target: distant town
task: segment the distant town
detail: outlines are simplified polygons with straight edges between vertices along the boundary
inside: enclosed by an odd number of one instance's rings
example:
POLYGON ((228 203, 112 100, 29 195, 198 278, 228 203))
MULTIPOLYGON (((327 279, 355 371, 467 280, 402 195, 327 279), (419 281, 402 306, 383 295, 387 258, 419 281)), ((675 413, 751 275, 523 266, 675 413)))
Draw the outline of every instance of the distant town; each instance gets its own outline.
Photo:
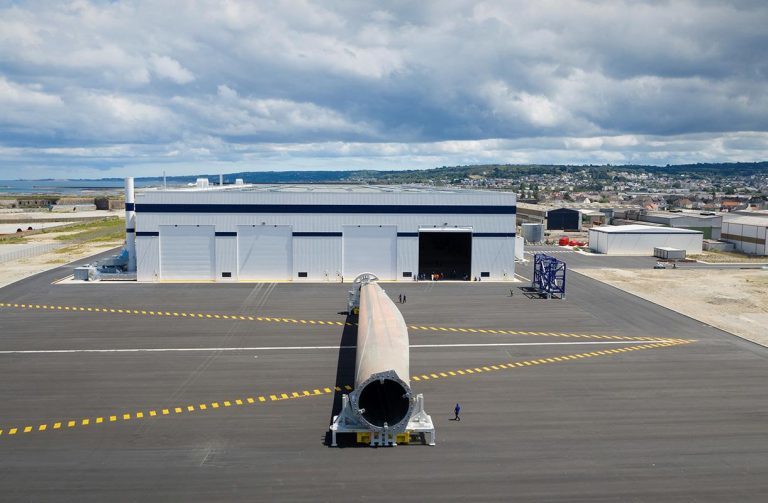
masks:
MULTIPOLYGON (((521 202, 559 206, 587 205, 628 206, 654 210, 685 209, 708 211, 760 210, 768 208, 768 162, 751 163, 719 163, 664 166, 630 165, 623 166, 601 165, 572 166, 568 165, 484 165, 445 167, 423 170, 389 171, 265 171, 232 173, 223 175, 224 184, 229 184, 240 178, 246 183, 339 183, 362 184, 411 184, 505 191, 515 192, 521 202)), ((194 183, 198 177, 208 177, 213 185, 218 182, 220 174, 201 174, 197 175, 167 177, 166 183, 176 185, 194 183)), ((163 182, 162 177, 137 178, 139 186, 156 185, 163 182)), ((110 192, 109 190, 89 187, 88 193, 110 192)), ((103 179, 98 182, 114 181, 117 188, 121 186, 120 179, 103 179)))

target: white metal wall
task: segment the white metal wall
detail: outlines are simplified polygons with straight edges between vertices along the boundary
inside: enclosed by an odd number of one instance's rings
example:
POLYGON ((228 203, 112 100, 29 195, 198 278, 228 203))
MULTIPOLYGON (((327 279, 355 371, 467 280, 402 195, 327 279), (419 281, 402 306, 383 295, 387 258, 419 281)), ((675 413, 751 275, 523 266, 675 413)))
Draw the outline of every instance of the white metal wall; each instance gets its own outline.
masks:
POLYGON ((169 225, 160 227, 160 275, 162 280, 213 280, 215 276, 215 231, 214 226, 206 225, 169 225))
MULTIPOLYGON (((342 193, 271 193, 212 191, 148 191, 137 194, 137 237, 138 279, 142 281, 156 281, 160 279, 159 237, 147 234, 159 233, 161 225, 210 225, 216 227, 215 281, 239 281, 237 258, 237 234, 242 226, 292 226, 292 271, 286 276, 295 281, 341 281, 342 272, 343 226, 358 225, 390 226, 394 232, 407 235, 397 237, 394 246, 396 257, 394 270, 386 272, 387 276, 401 281, 413 279, 402 277, 403 272, 418 273, 418 237, 411 237, 424 227, 471 227, 474 233, 509 234, 515 232, 515 214, 469 213, 446 214, 402 213, 398 205, 432 205, 515 206, 514 194, 484 192, 456 193, 342 193), (398 209, 396 213, 246 213, 192 211, 176 212, 154 212, 141 210, 142 205, 151 204, 256 204, 386 204, 398 209), (231 272, 231 278, 222 278, 223 272, 231 272), (306 273, 306 277, 299 277, 299 272, 306 273)), ((514 239, 473 236, 473 276, 487 270, 495 279, 512 278, 514 274, 514 239)))
POLYGON ((215 245, 216 259, 216 281, 227 282, 238 281, 237 258, 237 236, 217 236, 215 245), (229 273, 229 277, 224 276, 229 273))
POLYGON ((294 236, 293 240, 294 260, 294 268, 293 281, 327 281, 336 282, 341 281, 342 273, 342 237, 314 236, 294 236), (306 277, 299 277, 299 273, 306 273, 306 277))
POLYGON ((411 281, 418 276, 418 254, 419 242, 418 237, 404 236, 406 237, 399 237, 397 243, 397 252, 398 256, 397 263, 397 276, 398 280, 407 281, 411 281), (404 277, 403 272, 410 272, 412 277, 404 277))
POLYGON ((238 226, 237 234, 238 276, 239 280, 262 280, 266 279, 283 280, 291 280, 293 275, 292 226, 238 226))
POLYGON ((143 282, 158 281, 160 268, 159 257, 159 236, 143 236, 137 235, 136 240, 137 266, 137 280, 143 282))
POLYGON ((490 274, 482 280, 510 280, 514 279, 515 263, 515 239, 512 237, 484 237, 478 238, 473 236, 472 243, 472 262, 471 277, 482 277, 483 271, 490 274))
POLYGON ((382 280, 397 280, 397 226, 388 226, 354 225, 352 226, 343 226, 342 275, 351 280, 361 273, 368 272, 373 273, 382 280))
POLYGON ((723 233, 729 235, 728 241, 734 244, 734 247, 738 250, 748 254, 763 255, 768 255, 768 226, 733 223, 727 222, 723 222, 723 233), (734 235, 734 239, 729 237, 734 235))
POLYGON ((598 252, 615 255, 629 255, 652 256, 654 247, 669 247, 686 250, 687 254, 698 254, 702 252, 703 233, 646 233, 603 233, 595 232, 602 235, 598 238, 598 252))

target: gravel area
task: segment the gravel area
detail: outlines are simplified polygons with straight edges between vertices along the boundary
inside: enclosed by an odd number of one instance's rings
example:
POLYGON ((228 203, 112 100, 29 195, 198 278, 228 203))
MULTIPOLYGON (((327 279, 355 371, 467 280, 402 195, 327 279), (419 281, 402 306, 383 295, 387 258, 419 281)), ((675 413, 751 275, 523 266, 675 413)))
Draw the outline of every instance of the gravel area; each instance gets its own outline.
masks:
POLYGON ((676 269, 635 271, 615 269, 574 269, 574 271, 618 288, 660 305, 762 345, 768 347, 768 270, 716 270, 676 269))

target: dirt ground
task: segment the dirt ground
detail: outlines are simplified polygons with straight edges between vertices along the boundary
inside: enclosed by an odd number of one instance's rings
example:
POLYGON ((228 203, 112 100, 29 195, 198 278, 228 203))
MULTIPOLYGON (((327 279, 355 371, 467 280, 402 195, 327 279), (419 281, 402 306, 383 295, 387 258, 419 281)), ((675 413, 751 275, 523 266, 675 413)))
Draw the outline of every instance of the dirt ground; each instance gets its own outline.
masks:
MULTIPOLYGON (((0 244, 0 251, 11 251, 16 246, 51 244, 58 244, 62 246, 57 249, 38 255, 0 263, 0 288, 27 277, 122 245, 124 241, 124 232, 115 232, 112 227, 105 229, 100 229, 98 221, 81 228, 64 230, 60 232, 52 231, 41 234, 29 235, 23 238, 24 242, 20 245, 10 244, 0 244)), ((120 220, 115 227, 119 229, 125 224, 120 220)))
POLYGON ((689 255, 688 258, 708 263, 768 263, 768 258, 764 256, 752 256, 736 252, 720 252, 704 251, 700 254, 694 255, 689 255))
POLYGON ((60 249, 55 251, 28 258, 7 262, 0 264, 0 288, 7 285, 38 273, 46 271, 70 262, 106 251, 121 245, 124 241, 107 242, 89 243, 60 249))
POLYGON ((676 269, 635 271, 614 269, 575 269, 574 271, 606 283, 645 299, 762 345, 768 346, 768 279, 768 270, 753 269, 745 270, 712 270, 676 269))

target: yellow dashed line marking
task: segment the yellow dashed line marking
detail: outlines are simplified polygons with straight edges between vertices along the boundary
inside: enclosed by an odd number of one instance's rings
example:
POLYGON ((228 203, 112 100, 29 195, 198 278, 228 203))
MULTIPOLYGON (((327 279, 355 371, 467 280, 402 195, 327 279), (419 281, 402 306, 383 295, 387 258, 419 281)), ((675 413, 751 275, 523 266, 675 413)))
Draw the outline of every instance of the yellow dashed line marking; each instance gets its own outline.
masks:
MULTIPOLYGON (((0 303, 0 308, 7 308, 74 311, 90 313, 134 314, 147 316, 184 317, 212 320, 244 320, 274 323, 286 323, 312 325, 343 326, 347 325, 351 326, 356 324, 327 320, 299 320, 291 318, 259 317, 216 313, 197 313, 162 311, 150 311, 144 310, 100 307, 62 306, 9 303, 0 303)), ((414 325, 409 325, 409 329, 416 331, 453 332, 530 336, 588 338, 645 341, 657 341, 662 339, 657 337, 629 337, 613 335, 582 334, 529 331, 517 331, 501 329, 483 329, 459 327, 445 327, 414 325)), ((672 341, 675 339, 664 339, 672 341)))
MULTIPOLYGON (((646 349, 667 348, 694 342, 694 340, 645 337, 628 337, 530 332, 508 332, 509 334, 616 339, 628 339, 646 342, 638 345, 586 353, 580 353, 525 361, 498 363, 494 365, 454 370, 411 376, 414 381, 428 380, 476 374, 537 365, 555 363, 594 357, 618 354, 646 349)), ((333 393, 334 389, 326 387, 321 390, 316 388, 311 392, 307 390, 300 392, 280 393, 280 399, 276 394, 268 395, 271 402, 333 393)), ((410 326, 413 329, 439 331, 456 331, 445 327, 410 326)), ((458 329, 462 331, 488 333, 506 333, 502 330, 470 329, 458 329)), ((84 307, 50 306, 50 309, 85 311, 84 307)), ((188 313, 157 312, 157 315, 174 316, 184 316, 188 313)), ((46 306, 20 305, 14 303, 13 307, 46 309, 46 306)), ((36 432, 48 431, 48 423, 37 425, 36 432)), ((75 428, 79 422, 75 420, 67 420, 66 424, 67 428, 75 428)), ((36 427, 29 425, 20 429, 24 433, 32 433, 36 427)), ((60 430, 64 422, 53 422, 51 430, 60 430)), ((19 427, 14 427, 7 430, 7 435, 16 435, 19 431, 19 427)), ((80 426, 88 426, 91 422, 90 418, 80 419, 80 426)), ((121 416, 123 421, 129 421, 132 417, 131 413, 125 413, 121 416)), ((144 412, 138 411, 132 416, 138 419, 144 418, 144 412)), ((181 406, 172 409, 177 415, 185 412, 181 406)), ((197 408, 202 411, 208 410, 207 404, 198 404, 197 408)), ((206 317, 211 319, 212 315, 194 314, 190 312, 189 316, 206 317)), ((268 402, 266 396, 258 396, 258 403, 268 402)), ((88 308, 88 310, 107 312, 107 308, 88 308)), ((165 416, 170 415, 170 409, 161 409, 161 414, 165 416)), ((97 425, 104 422, 104 417, 98 417, 94 420, 97 425)), ((220 408, 219 402, 211 402, 211 409, 220 408)), ((195 405, 187 405, 186 410, 191 412, 196 410, 195 405)), ((118 416, 111 415, 108 422, 117 422, 118 416)), ((149 417, 159 416, 155 410, 150 410, 149 417)), ((263 318, 269 321, 285 321, 286 319, 263 318)), ((257 401, 253 398, 245 398, 250 405, 257 401)), ((232 402, 223 400, 224 407, 230 407, 232 402)), ((344 390, 352 392, 352 386, 344 385, 344 390)), ((237 399, 233 402, 238 405, 243 405, 243 400, 237 399)), ((0 303, 0 307, 10 307, 13 305, 0 303)), ((341 392, 342 388, 336 385, 335 392, 341 392)), ((311 324, 322 324, 311 320, 307 321, 311 324)), ((344 325, 340 322, 326 322, 329 324, 336 323, 344 325)), ((124 312, 121 308, 116 312, 124 312)), ((130 309, 124 311, 131 314, 130 309)), ((108 312, 115 312, 113 308, 108 312)), ((0 430, 1 436, 4 430, 0 430)))

